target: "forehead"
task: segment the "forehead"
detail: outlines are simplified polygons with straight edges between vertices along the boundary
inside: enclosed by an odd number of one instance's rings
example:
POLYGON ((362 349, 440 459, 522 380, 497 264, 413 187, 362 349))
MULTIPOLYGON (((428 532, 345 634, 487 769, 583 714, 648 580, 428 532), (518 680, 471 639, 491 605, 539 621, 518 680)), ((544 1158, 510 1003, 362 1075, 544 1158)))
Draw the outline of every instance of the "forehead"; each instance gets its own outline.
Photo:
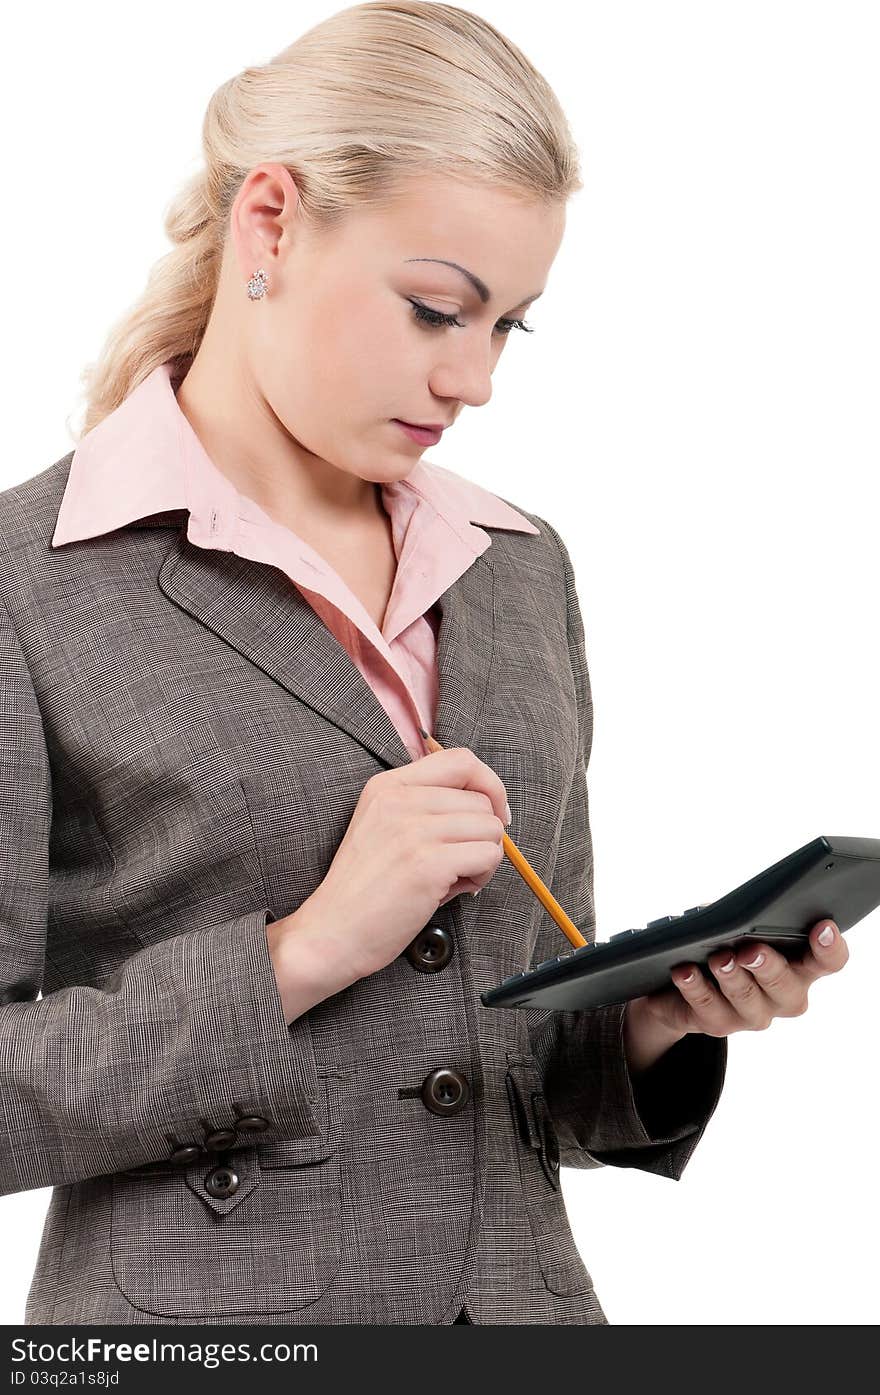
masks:
POLYGON ((546 205, 509 189, 434 176, 409 179, 384 206, 358 211, 350 225, 351 242, 361 253, 380 253, 384 262, 397 261, 402 271, 417 274, 437 274, 445 284, 461 279, 453 269, 417 259, 439 259, 464 265, 487 283, 492 293, 514 282, 524 294, 542 285, 563 236, 565 225, 565 204, 546 205))

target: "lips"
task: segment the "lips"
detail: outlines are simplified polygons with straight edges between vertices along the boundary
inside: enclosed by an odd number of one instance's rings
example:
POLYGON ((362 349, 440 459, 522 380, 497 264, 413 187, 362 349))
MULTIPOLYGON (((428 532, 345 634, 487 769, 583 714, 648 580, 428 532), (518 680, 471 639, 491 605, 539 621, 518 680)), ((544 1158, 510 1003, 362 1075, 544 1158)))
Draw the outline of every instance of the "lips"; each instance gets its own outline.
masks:
POLYGON ((410 439, 423 446, 435 445, 440 441, 443 428, 429 429, 410 424, 402 419, 393 419, 393 424, 397 424, 400 428, 410 439))

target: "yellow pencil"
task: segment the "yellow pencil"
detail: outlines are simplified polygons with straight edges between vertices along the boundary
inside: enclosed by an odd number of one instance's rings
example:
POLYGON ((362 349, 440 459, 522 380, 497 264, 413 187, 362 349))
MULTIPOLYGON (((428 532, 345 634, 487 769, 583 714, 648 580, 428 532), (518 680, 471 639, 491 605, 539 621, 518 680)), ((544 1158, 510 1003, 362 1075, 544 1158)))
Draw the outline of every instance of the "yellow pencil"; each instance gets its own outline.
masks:
MULTIPOLYGON (((518 873, 538 898, 568 939, 571 944, 577 948, 585 946, 588 942, 574 924, 506 832, 503 835, 503 845, 505 853, 518 873)), ((443 746, 420 727, 419 729, 431 752, 444 750, 443 746)))

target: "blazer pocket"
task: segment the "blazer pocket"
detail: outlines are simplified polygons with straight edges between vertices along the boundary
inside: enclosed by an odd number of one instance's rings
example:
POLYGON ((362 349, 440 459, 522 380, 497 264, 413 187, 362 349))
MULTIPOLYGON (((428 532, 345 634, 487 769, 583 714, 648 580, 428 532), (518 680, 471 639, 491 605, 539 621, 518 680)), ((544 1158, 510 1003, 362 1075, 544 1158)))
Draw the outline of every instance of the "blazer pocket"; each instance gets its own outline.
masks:
POLYGON ((543 1091, 540 1071, 534 1057, 515 1058, 508 1055, 508 1067, 505 1080, 515 1132, 518 1141, 517 1156, 525 1206, 545 1283, 549 1290, 559 1295, 575 1295, 588 1292, 593 1288, 593 1281, 584 1264, 573 1238, 560 1182, 558 1141, 543 1091))
POLYGON ((185 1167, 172 1167, 142 1177, 120 1172, 112 1176, 111 1259, 116 1285, 134 1307, 160 1316, 226 1318, 297 1310, 317 1300, 327 1289, 341 1262, 342 1226, 342 1189, 339 1082, 335 1075, 320 1076, 318 1110, 323 1133, 313 1138, 257 1142, 206 1157, 185 1167))

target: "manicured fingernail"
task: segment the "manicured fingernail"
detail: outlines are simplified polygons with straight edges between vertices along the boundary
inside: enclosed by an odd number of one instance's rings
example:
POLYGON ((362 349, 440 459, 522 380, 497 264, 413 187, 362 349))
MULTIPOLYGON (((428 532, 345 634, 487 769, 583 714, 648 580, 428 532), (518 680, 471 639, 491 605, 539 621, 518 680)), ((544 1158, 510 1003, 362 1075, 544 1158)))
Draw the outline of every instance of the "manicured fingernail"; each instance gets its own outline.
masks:
POLYGON ((691 972, 686 976, 679 980, 682 983, 690 983, 695 977, 695 970, 691 970, 691 972))
POLYGON ((509 825, 512 820, 512 814, 509 803, 506 803, 506 824, 509 825))
POLYGON ((719 966, 720 972, 728 973, 732 970, 735 964, 735 959, 732 955, 729 961, 719 966))
POLYGON ((480 893, 483 888, 480 888, 475 891, 472 894, 474 897, 480 894, 480 893))
POLYGON ((753 960, 745 963, 744 967, 751 969, 760 966, 764 961, 765 956, 763 952, 759 952, 753 960))
POLYGON ((818 937, 819 942, 824 946, 830 945, 834 939, 834 928, 830 925, 826 925, 819 934, 818 937))

